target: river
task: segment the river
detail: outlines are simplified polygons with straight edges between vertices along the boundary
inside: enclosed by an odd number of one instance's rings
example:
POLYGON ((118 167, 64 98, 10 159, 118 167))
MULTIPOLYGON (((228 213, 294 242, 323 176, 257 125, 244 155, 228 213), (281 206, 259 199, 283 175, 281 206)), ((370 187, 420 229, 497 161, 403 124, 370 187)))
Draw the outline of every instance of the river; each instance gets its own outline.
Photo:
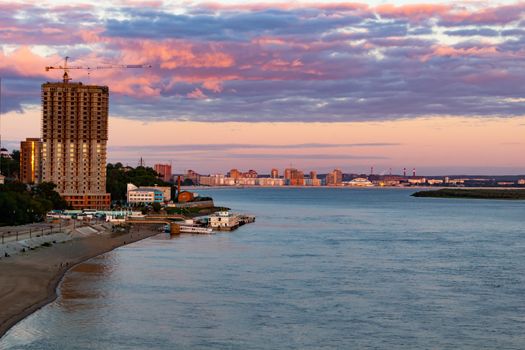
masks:
POLYGON ((525 342, 525 201, 508 201, 414 198, 410 189, 266 188, 198 189, 199 194, 213 196, 217 205, 229 206, 236 211, 257 215, 257 221, 232 232, 209 235, 183 235, 172 238, 161 235, 122 247, 77 266, 66 275, 59 288, 59 298, 13 327, 0 341, 0 349, 367 349, 424 349, 524 349, 525 342))

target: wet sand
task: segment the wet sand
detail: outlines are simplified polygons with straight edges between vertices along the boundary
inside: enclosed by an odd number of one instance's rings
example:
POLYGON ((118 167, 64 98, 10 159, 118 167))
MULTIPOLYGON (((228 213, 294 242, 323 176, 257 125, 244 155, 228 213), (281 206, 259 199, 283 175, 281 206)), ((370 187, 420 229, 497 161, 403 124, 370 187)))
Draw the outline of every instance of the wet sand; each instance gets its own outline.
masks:
POLYGON ((67 242, 54 244, 50 247, 42 247, 35 250, 5 258, 1 256, 0 265, 0 338, 4 335, 6 331, 19 321, 40 308, 56 299, 57 295, 56 289, 61 279, 68 270, 77 264, 121 246, 155 235, 159 233, 152 227, 135 227, 129 233, 117 234, 106 233, 82 238, 77 238, 67 242))

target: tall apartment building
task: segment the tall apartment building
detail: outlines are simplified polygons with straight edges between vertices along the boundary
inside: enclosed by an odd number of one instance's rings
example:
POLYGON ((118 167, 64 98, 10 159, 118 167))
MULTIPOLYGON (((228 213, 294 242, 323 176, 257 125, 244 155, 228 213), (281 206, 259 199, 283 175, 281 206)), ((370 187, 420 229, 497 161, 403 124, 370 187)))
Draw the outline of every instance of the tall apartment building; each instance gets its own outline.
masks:
POLYGON ((292 176, 292 171, 296 170, 293 168, 286 168, 284 171, 284 179, 286 180, 290 180, 292 176))
POLYGON ((20 182, 28 184, 36 184, 40 182, 41 178, 41 168, 42 166, 41 159, 42 141, 38 138, 28 138, 24 141, 21 141, 20 148, 20 182))
POLYGON ((327 174, 326 179, 326 185, 331 186, 341 186, 342 184, 342 171, 339 169, 334 169, 333 171, 327 174))
POLYGON ((233 170, 232 168, 228 174, 228 176, 232 178, 237 179, 243 176, 242 175, 242 174, 238 169, 234 168, 233 170))
POLYGON ((319 186, 321 185, 321 181, 317 176, 317 172, 315 171, 310 171, 310 185, 313 186, 319 186))
POLYGON ((106 193, 106 151, 108 136, 108 121, 109 89, 105 86, 85 85, 78 83, 61 82, 42 84, 42 101, 43 111, 42 134, 42 180, 55 183, 58 191, 73 208, 77 209, 86 208, 102 209, 110 207, 110 194, 106 193))
POLYGON ((172 166, 169 164, 154 164, 154 169, 157 174, 159 174, 159 178, 166 182, 170 182, 171 181, 172 173, 172 166))
POLYGON ((279 173, 278 169, 274 168, 272 169, 271 170, 271 178, 277 178, 279 177, 279 173))

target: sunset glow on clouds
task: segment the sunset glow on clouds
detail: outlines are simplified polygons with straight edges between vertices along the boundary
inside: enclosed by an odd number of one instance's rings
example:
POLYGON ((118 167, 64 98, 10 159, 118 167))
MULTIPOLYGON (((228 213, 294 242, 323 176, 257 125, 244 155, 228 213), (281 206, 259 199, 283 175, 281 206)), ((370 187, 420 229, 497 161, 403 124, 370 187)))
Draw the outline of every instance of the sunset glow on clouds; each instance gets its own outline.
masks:
MULTIPOLYGON (((342 2, 333 0, 313 2, 253 1, 121 1, 99 6, 78 2, 0 2, 0 73, 4 85, 3 112, 19 112, 22 117, 40 103, 40 83, 60 79, 60 71, 44 72, 44 66, 62 64, 64 55, 72 57, 71 65, 152 64, 152 69, 118 70, 72 71, 72 79, 86 83, 109 85, 112 94, 111 115, 121 118, 153 122, 201 122, 205 124, 217 122, 264 123, 288 123, 345 123, 395 121, 406 122, 423 118, 448 118, 451 127, 462 128, 453 119, 496 120, 505 125, 507 119, 524 117, 525 45, 525 3, 504 1, 427 2, 399 1, 342 2)), ((523 161, 513 158, 508 161, 510 167, 525 172, 523 161)), ((368 143, 382 143, 369 134, 368 143)), ((268 138, 268 144, 283 142, 268 138)), ((144 144, 157 143, 149 138, 144 144)), ((253 159, 254 168, 261 159, 253 159)), ((302 143, 318 142, 305 139, 302 143)), ((164 144, 175 143, 167 139, 164 144)))

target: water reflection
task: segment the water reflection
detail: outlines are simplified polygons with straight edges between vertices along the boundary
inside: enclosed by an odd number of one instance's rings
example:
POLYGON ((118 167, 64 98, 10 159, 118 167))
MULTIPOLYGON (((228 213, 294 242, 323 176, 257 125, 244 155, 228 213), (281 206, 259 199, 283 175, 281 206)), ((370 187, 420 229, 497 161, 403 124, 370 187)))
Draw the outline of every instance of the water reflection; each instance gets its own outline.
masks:
POLYGON ((76 266, 65 276, 59 288, 59 304, 68 312, 74 312, 90 306, 87 300, 92 299, 103 299, 106 295, 104 285, 111 278, 113 273, 118 266, 118 262, 113 252, 92 258, 89 262, 82 263, 76 266))

